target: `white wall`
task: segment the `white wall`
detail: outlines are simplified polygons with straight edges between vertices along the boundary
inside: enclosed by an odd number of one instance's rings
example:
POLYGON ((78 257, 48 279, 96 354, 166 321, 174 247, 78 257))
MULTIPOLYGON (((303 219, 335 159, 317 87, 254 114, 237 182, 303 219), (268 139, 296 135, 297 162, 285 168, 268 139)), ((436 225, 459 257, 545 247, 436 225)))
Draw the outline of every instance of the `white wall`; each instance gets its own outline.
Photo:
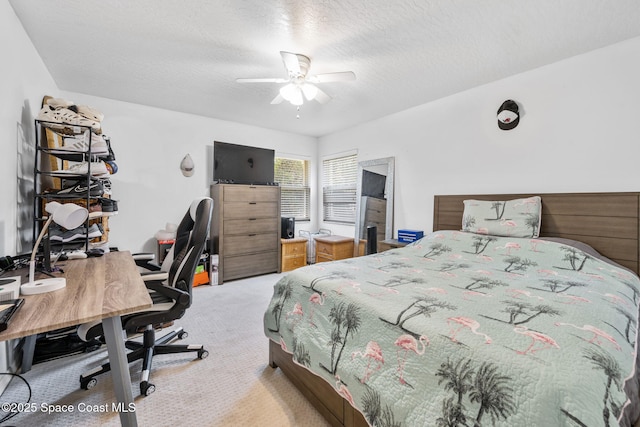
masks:
MULTIPOLYGON (((47 70, 8 2, 0 0, 0 58, 0 136, 0 256, 15 255, 17 251, 28 253, 30 248, 17 248, 18 228, 31 240, 32 214, 31 199, 23 200, 18 198, 18 185, 32 187, 32 182, 16 180, 23 174, 22 169, 27 168, 27 177, 33 174, 33 152, 25 152, 25 143, 33 141, 34 128, 33 121, 39 110, 43 95, 57 91, 56 85, 47 70), (18 216, 16 207, 19 203, 22 215, 18 216), (21 152, 20 158, 16 155, 21 152)), ((29 143, 26 148, 32 148, 29 143)))
MULTIPOLYGON (((119 200, 120 214, 111 221, 111 243, 125 250, 153 250, 153 234, 168 222, 178 222, 191 198, 208 193, 211 146, 213 140, 275 148, 277 155, 308 158, 313 161, 312 182, 315 219, 321 218, 321 195, 317 190, 317 160, 333 153, 356 149, 360 160, 396 156, 395 228, 420 228, 431 231, 434 194, 467 193, 595 191, 639 191, 640 171, 637 167, 640 107, 636 100, 640 87, 640 37, 480 87, 321 138, 319 142, 312 138, 73 93, 60 93, 7 2, 0 2, 0 37, 11 42, 0 44, 3 59, 0 71, 0 145, 6 155, 1 156, 0 255, 15 254, 18 223, 15 206, 19 203, 16 188, 17 165, 16 145, 33 140, 33 122, 43 95, 61 96, 96 107, 105 113, 104 130, 113 140, 120 170, 113 178, 115 199, 119 200), (513 131, 500 131, 496 124, 496 111, 503 100, 514 98, 523 109, 521 124, 513 131), (185 153, 190 153, 196 163, 196 173, 191 179, 181 176, 178 166, 185 153)), ((353 228, 318 222, 303 224, 304 229, 330 228, 336 234, 353 235, 353 228)))
MULTIPOLYGON (((209 195, 209 187, 212 177, 212 148, 214 140, 267 148, 276 149, 276 156, 315 159, 317 148, 317 139, 238 123, 208 118, 75 93, 64 92, 60 95, 76 103, 89 105, 103 112, 105 116, 102 126, 104 134, 110 136, 119 171, 111 177, 113 198, 118 201, 119 213, 110 219, 109 244, 123 250, 156 252, 154 234, 165 227, 167 222, 179 223, 193 198, 209 195), (180 162, 188 152, 196 164, 193 177, 184 177, 179 169, 180 162)), ((312 223, 297 223, 297 230, 312 227, 312 223)), ((317 175, 314 165, 313 178, 317 175)))
MULTIPOLYGON (((394 229, 409 228, 431 231, 433 222, 433 196, 437 194, 632 191, 640 191, 640 102, 640 37, 486 85, 321 138, 319 148, 319 157, 350 149, 357 149, 359 160, 396 156, 395 214, 394 229), (515 99, 521 107, 521 120, 518 127, 510 131, 502 131, 497 126, 496 111, 505 99, 515 99)), ((320 222, 320 226, 340 230, 343 234, 352 235, 354 230, 320 222)))

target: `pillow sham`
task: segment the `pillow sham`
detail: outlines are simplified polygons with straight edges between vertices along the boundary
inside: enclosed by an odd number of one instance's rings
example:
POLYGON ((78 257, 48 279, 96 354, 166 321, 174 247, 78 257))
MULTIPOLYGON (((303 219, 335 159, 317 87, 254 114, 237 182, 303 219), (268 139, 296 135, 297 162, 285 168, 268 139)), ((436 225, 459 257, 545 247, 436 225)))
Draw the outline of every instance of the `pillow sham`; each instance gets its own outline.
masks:
POLYGON ((464 200, 464 208, 462 224, 462 231, 497 236, 537 238, 539 235, 542 205, 540 196, 504 201, 464 200))

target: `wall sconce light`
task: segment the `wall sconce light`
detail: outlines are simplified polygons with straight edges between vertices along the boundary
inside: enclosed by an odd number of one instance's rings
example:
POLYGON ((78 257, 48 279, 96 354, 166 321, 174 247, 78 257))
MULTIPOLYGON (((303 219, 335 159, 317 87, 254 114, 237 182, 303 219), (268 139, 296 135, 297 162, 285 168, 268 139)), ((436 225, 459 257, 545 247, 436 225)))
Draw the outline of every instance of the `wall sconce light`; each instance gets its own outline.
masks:
POLYGON ((520 116, 518 104, 512 100, 506 100, 500 107, 497 112, 498 124, 499 128, 503 130, 509 130, 513 129, 518 125, 520 116))
POLYGON ((187 177, 191 177, 194 173, 194 163, 190 155, 188 153, 182 160, 180 164, 180 168, 183 175, 183 176, 187 177))

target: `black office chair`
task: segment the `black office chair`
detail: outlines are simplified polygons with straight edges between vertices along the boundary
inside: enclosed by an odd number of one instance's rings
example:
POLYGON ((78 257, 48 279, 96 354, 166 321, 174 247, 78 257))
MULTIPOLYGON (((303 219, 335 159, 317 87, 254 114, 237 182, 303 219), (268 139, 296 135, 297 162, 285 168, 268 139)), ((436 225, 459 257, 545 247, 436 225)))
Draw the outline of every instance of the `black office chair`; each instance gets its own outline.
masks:
MULTIPOLYGON (((154 326, 181 318, 192 303, 192 284, 196 268, 200 261, 207 239, 213 208, 213 199, 204 198, 194 201, 178 227, 174 246, 173 261, 168 273, 168 280, 158 280, 144 281, 154 302, 152 307, 142 311, 122 316, 122 325, 128 335, 133 335, 144 329, 142 343, 135 341, 128 341, 124 344, 131 352, 126 355, 129 363, 142 359, 143 363, 140 390, 141 395, 147 396, 155 391, 155 386, 148 381, 153 355, 188 352, 197 352, 198 359, 204 359, 209 354, 202 346, 186 345, 173 345, 167 344, 175 339, 184 339, 188 335, 181 327, 156 340, 154 326)), ((90 389, 97 384, 97 375, 110 371, 110 363, 105 363, 99 368, 80 376, 80 384, 82 389, 90 389)), ((90 340, 103 336, 102 323, 94 323, 79 326, 78 335, 84 340, 90 340)))

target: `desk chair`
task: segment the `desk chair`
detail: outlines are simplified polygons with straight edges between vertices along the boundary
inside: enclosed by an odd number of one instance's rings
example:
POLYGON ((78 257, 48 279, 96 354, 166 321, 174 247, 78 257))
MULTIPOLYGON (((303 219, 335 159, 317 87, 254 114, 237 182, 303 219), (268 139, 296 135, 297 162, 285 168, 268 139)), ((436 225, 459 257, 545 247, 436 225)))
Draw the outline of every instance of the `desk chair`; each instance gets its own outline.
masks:
MULTIPOLYGON (((157 264, 155 261, 155 255, 152 253, 134 253, 132 256, 137 266, 145 270, 140 273, 144 281, 159 280, 167 280, 168 278, 169 271, 173 262, 175 246, 175 238, 174 243, 166 254, 161 264, 157 264)), ((177 243, 181 244, 187 243, 183 241, 177 243)))
MULTIPOLYGON (((167 344, 177 338, 182 339, 188 334, 180 328, 156 340, 153 325, 172 321, 181 318, 192 303, 192 286, 194 274, 201 257, 206 242, 213 209, 213 199, 203 198, 194 201, 178 227, 174 249, 174 254, 167 280, 150 280, 145 282, 153 301, 153 307, 140 312, 122 316, 122 326, 128 335, 138 334, 141 328, 144 329, 142 343, 134 341, 126 341, 126 347, 131 350, 127 357, 129 363, 142 359, 143 363, 140 390, 141 395, 147 396, 155 391, 155 386, 148 381, 153 355, 188 352, 197 352, 198 359, 204 359, 209 353, 201 346, 167 344)), ((111 364, 105 363, 100 367, 80 376, 80 384, 82 389, 89 389, 97 384, 96 376, 109 371, 111 364)), ((93 323, 79 326, 78 335, 84 340, 90 340, 103 335, 101 323, 93 323)))

